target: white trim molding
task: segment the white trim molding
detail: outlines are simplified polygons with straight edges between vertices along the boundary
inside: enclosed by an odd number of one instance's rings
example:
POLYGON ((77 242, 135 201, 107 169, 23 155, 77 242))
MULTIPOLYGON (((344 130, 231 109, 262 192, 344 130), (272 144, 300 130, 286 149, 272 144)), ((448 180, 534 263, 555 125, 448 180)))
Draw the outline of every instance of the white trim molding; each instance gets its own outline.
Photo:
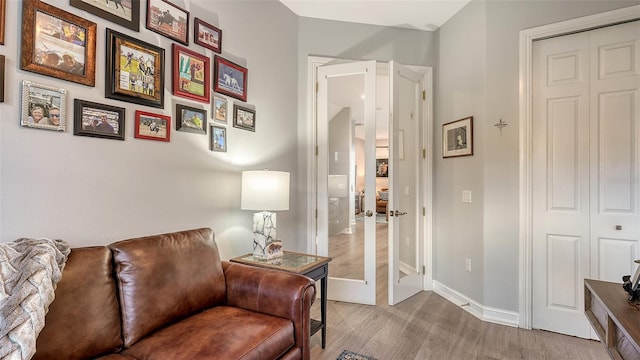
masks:
POLYGON ((532 226, 533 221, 532 214, 532 47, 534 41, 597 28, 640 19, 640 4, 607 12, 588 16, 520 31, 519 38, 519 117, 520 139, 520 191, 519 200, 520 206, 519 215, 520 221, 519 230, 519 327, 531 329, 532 319, 532 226))
POLYGON ((518 327, 519 323, 518 314, 517 312, 488 307, 484 306, 477 302, 437 281, 433 281, 433 291, 447 300, 459 306, 463 309, 482 321, 514 327, 518 327))

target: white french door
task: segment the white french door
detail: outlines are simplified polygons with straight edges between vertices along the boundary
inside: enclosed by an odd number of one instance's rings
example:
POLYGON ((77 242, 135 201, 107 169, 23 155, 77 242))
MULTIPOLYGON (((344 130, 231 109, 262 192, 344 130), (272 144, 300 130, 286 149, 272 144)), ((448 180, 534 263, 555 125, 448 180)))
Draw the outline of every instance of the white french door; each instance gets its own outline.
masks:
POLYGON ((640 256, 640 198, 639 172, 640 98, 640 24, 635 22, 538 41, 533 44, 533 84, 532 232, 532 327, 588 338, 590 334, 590 327, 584 313, 584 278, 621 282, 622 275, 634 273, 633 261, 640 256))
POLYGON ((328 298, 334 300, 374 305, 376 301, 376 205, 375 191, 366 191, 364 201, 364 235, 357 237, 351 236, 355 228, 352 214, 354 210, 354 197, 358 196, 355 187, 356 170, 364 172, 366 189, 376 189, 375 152, 376 130, 375 116, 376 108, 376 61, 367 61, 324 66, 318 67, 317 108, 317 137, 316 141, 318 149, 317 164, 317 246, 319 255, 330 256, 334 259, 329 265, 329 275, 328 298), (364 126, 364 169, 356 169, 355 160, 355 126, 364 126), (341 105, 346 98, 354 95, 358 97, 347 106, 341 105), (356 124, 353 120, 357 113, 363 122, 356 124), (360 239, 361 243, 354 243, 354 239, 360 239))
POLYGON ((394 305, 423 290, 423 257, 425 217, 423 212, 425 161, 421 150, 425 148, 423 126, 425 121, 421 103, 421 95, 425 88, 423 76, 392 60, 389 64, 390 103, 390 161, 389 182, 391 191, 389 205, 389 268, 389 293, 388 300, 390 305, 394 305))

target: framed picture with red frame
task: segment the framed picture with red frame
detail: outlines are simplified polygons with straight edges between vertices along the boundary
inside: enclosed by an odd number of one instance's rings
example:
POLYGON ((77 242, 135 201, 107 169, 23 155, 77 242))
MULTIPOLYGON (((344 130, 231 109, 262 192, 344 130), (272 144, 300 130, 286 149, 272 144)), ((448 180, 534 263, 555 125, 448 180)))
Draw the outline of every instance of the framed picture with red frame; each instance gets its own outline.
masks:
POLYGON ((245 68, 216 55, 214 59, 214 91, 223 94, 227 95, 246 102, 247 100, 247 84, 248 70, 245 68))
POLYGON ((158 114, 137 110, 135 112, 134 138, 170 142, 171 117, 167 115, 158 114))
POLYGON ((179 96, 206 103, 210 103, 210 59, 208 57, 176 44, 172 44, 173 60, 173 94, 179 96))

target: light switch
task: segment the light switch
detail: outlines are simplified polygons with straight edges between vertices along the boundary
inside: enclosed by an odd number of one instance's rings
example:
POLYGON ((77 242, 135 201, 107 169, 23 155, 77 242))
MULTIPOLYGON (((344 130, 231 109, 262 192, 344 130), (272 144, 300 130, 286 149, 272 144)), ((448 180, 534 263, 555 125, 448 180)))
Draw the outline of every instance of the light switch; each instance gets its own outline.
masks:
POLYGON ((462 193, 462 202, 469 203, 473 202, 472 201, 472 192, 469 190, 463 190, 462 193))

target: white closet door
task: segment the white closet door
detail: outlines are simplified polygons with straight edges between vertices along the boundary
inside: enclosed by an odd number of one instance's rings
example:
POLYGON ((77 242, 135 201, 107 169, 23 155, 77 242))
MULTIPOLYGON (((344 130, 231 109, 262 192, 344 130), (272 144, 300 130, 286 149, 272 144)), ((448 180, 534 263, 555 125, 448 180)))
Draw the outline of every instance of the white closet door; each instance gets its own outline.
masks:
POLYGON ((533 327, 583 337, 590 337, 590 327, 584 313, 584 278, 592 278, 621 282, 621 275, 633 273, 633 260, 638 257, 639 222, 638 207, 638 129, 640 113, 638 106, 638 74, 640 63, 638 36, 639 27, 637 22, 534 42, 533 79, 533 145, 533 327))

